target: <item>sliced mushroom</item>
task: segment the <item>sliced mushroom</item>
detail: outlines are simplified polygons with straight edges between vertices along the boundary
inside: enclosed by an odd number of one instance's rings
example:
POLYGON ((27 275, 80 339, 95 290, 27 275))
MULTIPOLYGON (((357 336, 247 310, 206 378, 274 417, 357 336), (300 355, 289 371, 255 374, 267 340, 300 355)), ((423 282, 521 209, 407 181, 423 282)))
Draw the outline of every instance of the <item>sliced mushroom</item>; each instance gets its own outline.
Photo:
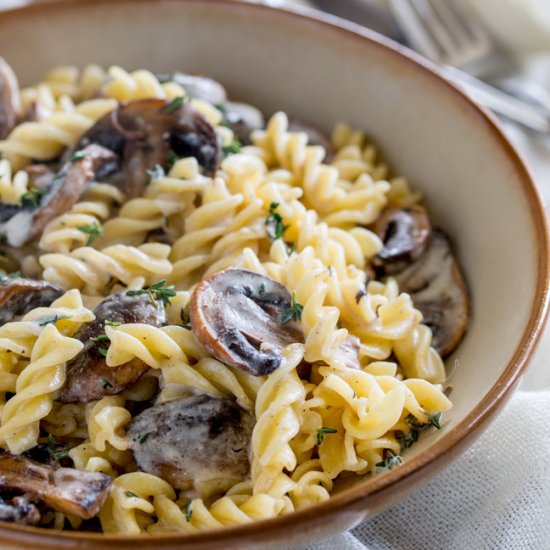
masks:
POLYGON ((375 233, 382 239, 384 246, 380 252, 373 259, 373 264, 385 274, 390 275, 400 272, 408 265, 420 257, 428 244, 431 234, 431 225, 425 207, 415 205, 405 209, 390 208, 385 210, 375 224, 374 229, 375 233))
POLYGON ((329 138, 316 128, 296 120, 291 120, 289 126, 289 131, 296 132, 305 132, 308 136, 308 145, 318 145, 323 147, 326 153, 325 158, 325 162, 330 162, 335 154, 335 150, 329 138))
POLYGON ((27 166, 23 169, 28 175, 29 180, 28 183, 28 187, 34 189, 47 190, 50 186, 55 176, 55 173, 49 165, 45 164, 32 164, 27 166))
POLYGON ((6 502, 8 501, 0 496, 0 521, 3 521, 15 523, 23 525, 37 525, 41 519, 41 515, 36 505, 31 502, 31 498, 27 495, 22 495, 11 498, 11 502, 6 502))
POLYGON ((129 296, 125 293, 117 293, 108 297, 100 303, 94 311, 95 320, 82 328, 74 337, 84 343, 84 349, 66 365, 66 380, 64 385, 59 391, 57 399, 64 403, 74 402, 87 403, 105 396, 119 394, 131 385, 148 369, 147 365, 137 358, 117 367, 110 367, 106 365, 104 354, 110 343, 104 337, 106 321, 118 323, 142 323, 157 327, 161 326, 167 318, 162 303, 154 304, 148 295, 129 296))
POLYGON ((225 102, 227 98, 226 90, 219 82, 209 77, 198 75, 193 75, 180 72, 175 72, 171 74, 158 74, 157 77, 161 82, 173 81, 183 87, 187 95, 193 98, 201 99, 213 104, 220 104, 225 102))
POLYGON ((226 102, 224 105, 224 121, 230 126, 238 140, 243 144, 247 145, 251 143, 250 136, 253 131, 261 129, 265 127, 265 122, 264 117, 261 111, 250 104, 234 102, 226 102))
POLYGON ((147 171, 156 165, 167 166, 171 149, 179 156, 194 156, 209 175, 217 169, 221 156, 220 148, 215 130, 206 119, 185 102, 180 104, 159 99, 146 99, 134 101, 121 105, 116 109, 100 118, 92 128, 86 132, 77 145, 77 150, 91 143, 96 143, 112 151, 121 158, 124 175, 121 186, 127 197, 131 198, 140 196, 149 180, 147 171))
POLYGON ((4 139, 11 131, 15 127, 21 108, 21 102, 19 86, 16 76, 12 69, 4 59, 0 57, 0 139, 4 139))
POLYGON ((195 489, 200 493, 221 493, 249 476, 250 465, 248 456, 250 439, 255 420, 252 414, 238 406, 234 401, 204 395, 187 397, 157 404, 136 416, 129 425, 127 433, 136 462, 141 470, 161 477, 179 489, 195 489))
POLYGON ((304 341, 304 335, 298 323, 294 321, 283 324, 283 316, 291 306, 292 299, 288 290, 277 282, 264 276, 243 269, 228 269, 217 273, 201 282, 196 288, 190 301, 190 314, 192 330, 197 339, 218 359, 227 364, 257 376, 269 374, 279 367, 282 359, 281 351, 289 344, 304 341))
POLYGON ((18 277, 9 277, 0 282, 0 326, 13 320, 16 316, 20 316, 35 308, 40 307, 48 306, 63 294, 64 290, 60 287, 52 283, 46 281, 29 279, 18 277))
POLYGON ((395 277, 399 285, 401 291, 409 293, 416 308, 422 312, 424 318, 422 322, 431 327, 433 335, 432 345, 444 358, 455 349, 466 332, 469 313, 469 301, 466 286, 458 265, 452 254, 449 239, 441 230, 434 230, 430 243, 422 256, 395 277))
POLYGON ((98 513, 106 498, 112 482, 110 477, 101 473, 65 468, 55 469, 23 457, 3 453, 0 457, 0 490, 10 490, 29 495, 34 500, 38 500, 57 511, 87 519, 93 517, 98 513))
POLYGON ((18 247, 38 236, 49 221, 71 209, 87 186, 94 178, 96 173, 103 165, 112 163, 117 159, 108 149, 95 145, 90 145, 82 150, 82 156, 75 160, 66 162, 61 170, 52 180, 48 190, 43 196, 37 195, 36 206, 25 206, 19 207, 16 214, 12 216, 0 226, 0 230, 5 236, 8 244, 13 247, 18 247))

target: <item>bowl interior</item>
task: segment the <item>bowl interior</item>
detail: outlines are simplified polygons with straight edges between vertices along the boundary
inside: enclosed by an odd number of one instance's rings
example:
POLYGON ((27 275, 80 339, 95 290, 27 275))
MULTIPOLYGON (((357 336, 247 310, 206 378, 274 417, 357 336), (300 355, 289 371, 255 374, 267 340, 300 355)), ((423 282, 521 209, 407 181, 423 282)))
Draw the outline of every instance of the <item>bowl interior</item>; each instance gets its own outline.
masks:
POLYGON ((472 314, 469 333, 448 363, 454 408, 446 416, 445 429, 426 437, 411 450, 411 456, 420 453, 466 418, 491 390, 521 346, 526 346, 526 326, 542 298, 540 254, 545 235, 534 193, 526 188, 525 175, 503 140, 497 137, 494 127, 472 105, 433 74, 383 46, 334 27, 287 14, 230 2, 178 1, 149 2, 124 0, 117 2, 86 2, 0 16, 0 53, 14 67, 24 85, 34 82, 55 65, 98 63, 106 67, 116 63, 127 69, 147 68, 157 72, 179 70, 210 74, 226 85, 233 99, 248 101, 269 112, 281 109, 328 132, 340 120, 367 131, 391 166, 393 174, 406 176, 414 187, 422 191, 434 221, 450 234, 471 291, 472 314))

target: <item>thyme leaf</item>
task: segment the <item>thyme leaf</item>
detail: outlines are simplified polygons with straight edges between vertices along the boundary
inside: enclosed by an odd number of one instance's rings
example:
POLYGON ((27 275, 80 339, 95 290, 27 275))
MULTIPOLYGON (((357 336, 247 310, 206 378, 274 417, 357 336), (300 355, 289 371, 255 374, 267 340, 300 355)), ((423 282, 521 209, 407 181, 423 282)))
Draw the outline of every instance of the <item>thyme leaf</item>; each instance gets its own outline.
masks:
POLYGON ((296 301, 295 291, 292 294, 291 306, 283 313, 281 320, 281 325, 285 325, 292 320, 300 321, 301 317, 304 306, 296 301))
POLYGON ((377 468, 386 469, 392 469, 402 463, 402 458, 398 455, 394 454, 391 450, 388 450, 387 449, 385 459, 375 464, 377 468))
POLYGON ((46 190, 33 188, 26 191, 21 197, 21 202, 22 206, 35 207, 39 206, 42 197, 46 194, 46 190))
POLYGON ((316 439, 317 445, 321 445, 323 443, 325 435, 333 434, 338 432, 338 430, 336 429, 325 427, 321 427, 316 430, 316 439))
POLYGON ((82 226, 78 226, 77 229, 83 233, 88 235, 88 240, 87 238, 86 246, 90 246, 99 235, 100 237, 103 233, 103 228, 97 223, 93 223, 91 224, 82 226))
POLYGON ((166 306, 170 304, 170 299, 176 295, 173 284, 165 287, 163 286, 167 283, 167 279, 163 279, 148 287, 138 290, 131 290, 126 292, 126 295, 131 296, 138 296, 147 294, 155 305, 159 300, 166 306))

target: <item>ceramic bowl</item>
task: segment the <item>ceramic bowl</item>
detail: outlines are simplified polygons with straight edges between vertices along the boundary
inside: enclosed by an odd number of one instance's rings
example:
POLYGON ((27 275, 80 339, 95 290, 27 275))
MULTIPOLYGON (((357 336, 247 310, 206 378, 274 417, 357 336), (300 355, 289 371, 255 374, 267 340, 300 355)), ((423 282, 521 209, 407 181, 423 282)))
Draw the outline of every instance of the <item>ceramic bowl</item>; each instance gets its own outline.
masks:
POLYGON ((544 211, 528 171, 493 119, 442 78, 435 68, 392 43, 357 26, 328 17, 304 12, 279 11, 264 6, 220 0, 117 0, 44 3, 0 15, 0 54, 12 64, 24 85, 37 80, 51 67, 62 64, 117 64, 129 69, 147 68, 164 73, 175 69, 210 74, 225 84, 233 98, 248 101, 268 112, 281 109, 328 132, 341 119, 367 131, 396 173, 405 175, 424 195, 433 219, 451 235, 471 292, 472 312, 469 333, 448 363, 454 408, 445 417, 445 428, 424 438, 412 448, 403 466, 377 476, 358 480, 323 504, 272 520, 188 536, 173 534, 156 538, 124 538, 97 534, 65 533, 1 524, 0 539, 4 544, 54 548, 229 548, 298 546, 349 528, 384 509, 430 478, 473 443, 510 396, 527 365, 543 327, 548 299, 548 232, 544 211))

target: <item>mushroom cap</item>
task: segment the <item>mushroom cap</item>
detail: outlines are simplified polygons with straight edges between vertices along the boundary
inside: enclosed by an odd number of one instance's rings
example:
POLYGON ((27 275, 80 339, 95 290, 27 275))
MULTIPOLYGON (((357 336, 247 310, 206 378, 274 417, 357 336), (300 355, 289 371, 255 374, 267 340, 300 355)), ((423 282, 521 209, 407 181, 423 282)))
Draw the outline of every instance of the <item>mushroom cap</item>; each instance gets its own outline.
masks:
POLYGON ((224 120, 231 128, 240 142, 244 145, 251 144, 250 136, 253 131, 261 129, 265 127, 265 121, 262 112, 257 108, 247 103, 233 102, 225 102, 224 120))
POLYGON ((195 488, 200 494, 211 493, 220 493, 249 476, 250 466, 248 454, 250 440, 255 420, 253 414, 240 407, 232 400, 204 395, 197 395, 159 403, 143 411, 132 420, 127 431, 131 450, 140 469, 163 478, 178 489, 195 488))
POLYGON ((30 279, 19 277, 7 278, 0 283, 0 326, 13 320, 16 316, 20 316, 35 308, 48 306, 63 294, 64 290, 60 287, 47 281, 30 279))
POLYGON ((176 71, 171 74, 158 74, 157 77, 161 82, 172 81, 182 86, 189 97, 201 99, 213 104, 220 104, 225 102, 227 98, 226 90, 222 84, 210 77, 199 75, 194 75, 176 71))
POLYGON ((247 270, 230 268, 214 274, 200 283, 193 293, 190 304, 190 316, 193 333, 202 345, 215 357, 226 364, 257 376, 269 374, 279 367, 282 359, 281 352, 288 344, 305 341, 301 326, 293 321, 282 325, 283 314, 291 307, 292 299, 290 292, 281 284, 267 277, 247 270))
POLYGON ((414 205, 405 209, 391 208, 386 209, 374 224, 374 231, 382 240, 384 244, 383 248, 373 259, 373 264, 387 275, 391 275, 397 273, 421 256, 428 244, 431 234, 431 225, 425 208, 419 205, 414 205))
POLYGON ((95 320, 83 327, 74 337, 84 343, 84 349, 66 365, 66 380, 56 399, 64 403, 74 402, 87 403, 105 396, 119 394, 139 379, 149 366, 136 358, 122 365, 114 367, 107 366, 105 358, 99 351, 108 348, 108 341, 96 341, 97 337, 105 333, 105 321, 125 323, 143 323, 158 327, 166 321, 166 314, 162 303, 154 304, 148 295, 129 296, 125 293, 117 293, 108 297, 100 303, 94 311, 95 320))
POLYGON ((33 500, 37 500, 58 511, 87 519, 96 515, 105 501, 112 482, 110 477, 99 472, 82 471, 71 468, 62 468, 56 469, 21 456, 16 456, 6 453, 0 456, 0 490, 12 490, 30 495, 33 500))
POLYGON ((204 117, 183 101, 181 106, 169 107, 171 102, 161 99, 141 99, 122 104, 99 119, 81 138, 77 146, 77 150, 91 143, 96 143, 112 151, 121 158, 124 174, 120 186, 128 198, 133 198, 141 195, 149 180, 146 170, 153 169, 156 165, 167 166, 171 148, 179 156, 194 156, 208 175, 216 171, 221 158, 221 151, 215 130, 204 117))
POLYGON ((423 313, 423 323, 431 327, 433 335, 432 346, 444 357, 448 356, 459 344, 467 329, 469 313, 469 300, 466 285, 457 262, 452 253, 449 239, 440 229, 434 229, 430 243, 422 256, 395 277, 401 291, 409 293, 416 308, 423 313))
POLYGON ((9 134, 16 124, 21 108, 21 102, 19 86, 16 76, 9 64, 0 56, 0 139, 4 139, 9 134))

